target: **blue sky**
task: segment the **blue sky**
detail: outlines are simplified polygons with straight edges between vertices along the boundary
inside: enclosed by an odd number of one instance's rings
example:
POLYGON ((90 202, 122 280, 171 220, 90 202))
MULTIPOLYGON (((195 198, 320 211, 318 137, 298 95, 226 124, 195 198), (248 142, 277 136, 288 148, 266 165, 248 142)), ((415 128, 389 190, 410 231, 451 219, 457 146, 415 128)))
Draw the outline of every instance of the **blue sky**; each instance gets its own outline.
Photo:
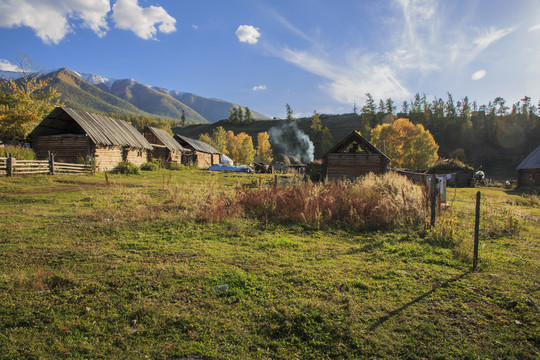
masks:
POLYGON ((528 95, 536 105, 540 99, 540 0, 372 0, 290 0, 286 1, 246 0, 204 0, 190 1, 168 0, 0 0, 0 70, 14 69, 20 53, 28 54, 37 68, 41 70, 66 67, 80 72, 97 74, 112 78, 132 78, 147 84, 232 101, 270 116, 285 116, 285 104, 290 104, 296 116, 308 116, 314 111, 334 114, 352 112, 354 101, 361 108, 369 91, 377 100, 392 97, 400 110, 403 100, 411 100, 416 92, 445 99, 448 91, 457 99, 467 96, 481 105, 501 95, 511 104, 528 95))

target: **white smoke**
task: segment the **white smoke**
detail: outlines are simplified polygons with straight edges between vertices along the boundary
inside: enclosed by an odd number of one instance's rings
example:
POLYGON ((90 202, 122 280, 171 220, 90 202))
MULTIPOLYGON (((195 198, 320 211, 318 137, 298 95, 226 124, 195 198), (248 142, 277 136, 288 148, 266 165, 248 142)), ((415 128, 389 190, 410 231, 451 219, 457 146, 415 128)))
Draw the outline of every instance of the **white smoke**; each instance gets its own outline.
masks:
POLYGON ((305 164, 314 160, 314 145, 307 134, 298 128, 295 121, 291 121, 278 127, 274 127, 268 130, 268 134, 275 154, 280 153, 295 157, 305 164))

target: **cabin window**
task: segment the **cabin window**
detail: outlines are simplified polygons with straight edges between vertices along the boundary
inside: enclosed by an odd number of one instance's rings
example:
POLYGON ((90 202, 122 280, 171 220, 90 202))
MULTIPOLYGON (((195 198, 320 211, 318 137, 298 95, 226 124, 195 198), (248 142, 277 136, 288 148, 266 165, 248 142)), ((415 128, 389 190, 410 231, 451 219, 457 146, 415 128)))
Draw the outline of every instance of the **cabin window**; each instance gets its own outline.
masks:
POLYGON ((142 150, 138 150, 137 152, 137 156, 140 157, 142 157, 142 150))

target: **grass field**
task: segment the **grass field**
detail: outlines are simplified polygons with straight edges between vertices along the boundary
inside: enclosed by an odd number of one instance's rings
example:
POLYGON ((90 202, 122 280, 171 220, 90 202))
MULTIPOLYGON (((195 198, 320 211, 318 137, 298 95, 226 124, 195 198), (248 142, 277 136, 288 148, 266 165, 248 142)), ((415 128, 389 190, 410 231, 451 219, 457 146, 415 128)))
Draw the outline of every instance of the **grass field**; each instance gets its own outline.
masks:
MULTIPOLYGON (((313 227, 296 222, 239 216, 212 221, 205 214, 207 196, 224 191, 230 195, 242 188, 271 185, 274 177, 242 174, 219 174, 198 170, 146 172, 139 176, 107 175, 87 176, 46 176, 27 178, 0 178, 0 359, 102 359, 106 358, 159 359, 352 359, 377 358, 430 359, 536 359, 540 357, 540 208, 536 197, 523 197, 518 192, 494 188, 448 190, 449 208, 442 211, 435 228, 428 230, 424 224, 361 231, 339 226, 313 227), (475 191, 483 192, 479 270, 471 272, 475 191)), ((281 185, 296 181, 290 178, 280 178, 281 185)))

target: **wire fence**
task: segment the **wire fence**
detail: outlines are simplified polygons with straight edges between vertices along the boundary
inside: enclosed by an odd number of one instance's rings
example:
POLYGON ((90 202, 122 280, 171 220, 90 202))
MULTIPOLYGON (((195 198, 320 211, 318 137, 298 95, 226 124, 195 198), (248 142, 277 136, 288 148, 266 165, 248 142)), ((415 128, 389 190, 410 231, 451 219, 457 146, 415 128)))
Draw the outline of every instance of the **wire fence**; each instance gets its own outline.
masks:
MULTIPOLYGON (((473 234, 473 223, 471 219, 471 213, 479 215, 479 225, 477 237, 478 257, 473 259, 473 270, 491 272, 490 275, 496 276, 507 284, 509 288, 520 294, 528 303, 538 307, 540 301, 532 295, 540 292, 540 265, 538 260, 540 256, 540 219, 534 215, 526 213, 518 209, 515 204, 495 204, 489 199, 484 199, 480 202, 480 206, 476 208, 476 201, 458 199, 454 196, 448 209, 459 217, 460 223, 466 233, 473 234), (474 261, 478 261, 478 270, 474 265, 474 261)), ((440 216, 445 217, 444 211, 440 216)), ((474 253, 474 248, 469 250, 474 253)))

